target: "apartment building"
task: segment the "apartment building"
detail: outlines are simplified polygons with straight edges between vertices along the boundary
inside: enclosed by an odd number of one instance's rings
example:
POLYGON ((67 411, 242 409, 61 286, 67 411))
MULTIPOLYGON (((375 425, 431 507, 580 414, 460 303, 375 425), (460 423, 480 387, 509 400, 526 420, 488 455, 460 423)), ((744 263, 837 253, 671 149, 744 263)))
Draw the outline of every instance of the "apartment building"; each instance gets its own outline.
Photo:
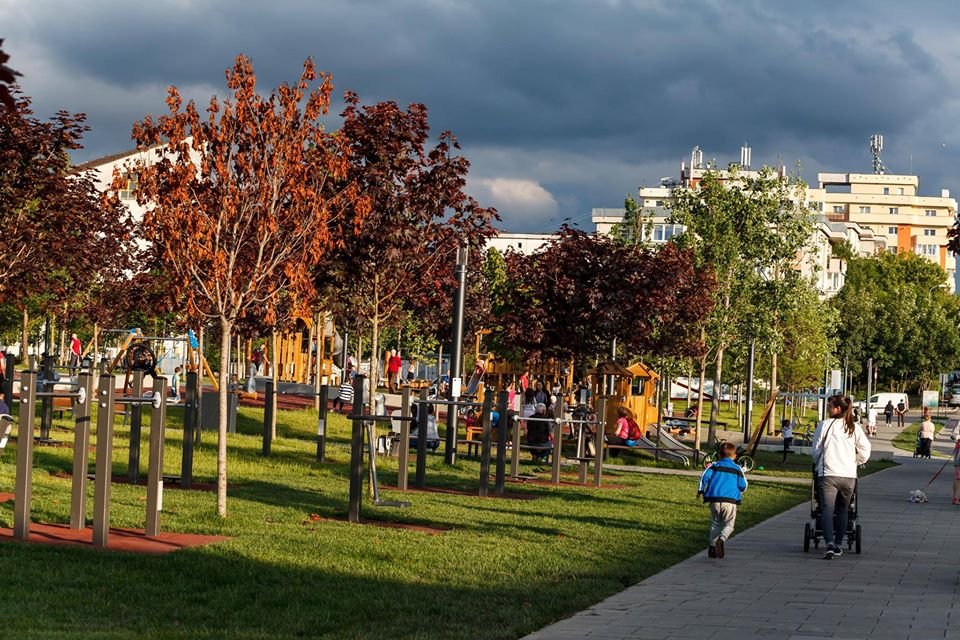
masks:
MULTIPOLYGON (((911 251, 936 263, 945 270, 951 291, 955 291, 956 259, 947 249, 947 232, 957 220, 957 201, 944 189, 939 196, 919 195, 919 177, 910 175, 819 173, 817 186, 806 189, 802 194, 808 208, 819 215, 808 255, 798 256, 798 268, 815 279, 821 294, 828 297, 843 287, 845 262, 831 257, 830 246, 846 240, 857 255, 870 255, 880 251, 902 252, 911 251)), ((702 152, 695 146, 689 164, 681 163, 679 179, 663 178, 659 186, 640 187, 637 201, 648 222, 642 232, 645 241, 655 244, 665 242, 675 235, 683 232, 683 226, 669 223, 669 207, 675 187, 695 187, 709 170, 719 171, 722 179, 731 177, 731 171, 711 169, 704 164, 702 152)), ((594 208, 591 215, 598 234, 607 234, 624 219, 625 210, 621 208, 594 208)), ((745 145, 741 150, 741 162, 736 164, 736 175, 741 179, 756 177, 760 173, 750 168, 751 149, 745 145)), ((778 169, 784 176, 785 168, 778 169)))

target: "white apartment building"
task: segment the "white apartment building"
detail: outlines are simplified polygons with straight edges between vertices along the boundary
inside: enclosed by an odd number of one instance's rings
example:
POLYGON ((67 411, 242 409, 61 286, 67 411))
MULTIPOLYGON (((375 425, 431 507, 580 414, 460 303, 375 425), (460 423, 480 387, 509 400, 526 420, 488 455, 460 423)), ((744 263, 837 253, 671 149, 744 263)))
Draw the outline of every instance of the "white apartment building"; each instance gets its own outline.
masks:
MULTIPOLYGON (((798 256, 798 269, 814 278, 821 295, 828 297, 836 293, 844 283, 845 262, 832 257, 831 246, 846 240, 857 255, 870 255, 884 250, 896 253, 911 251, 936 263, 946 272, 950 290, 955 292, 956 260, 947 250, 947 232, 957 219, 957 201, 944 189, 939 196, 918 195, 919 180, 917 176, 881 174, 851 174, 819 173, 817 188, 807 188, 804 196, 808 207, 819 215, 809 254, 798 256)), ((647 243, 661 243, 684 231, 682 226, 669 223, 669 207, 675 187, 695 187, 709 169, 705 166, 699 148, 694 148, 690 167, 681 162, 680 179, 663 178, 660 186, 639 188, 638 204, 648 222, 642 232, 647 243)), ((615 225, 623 221, 626 210, 614 208, 594 208, 591 215, 598 233, 609 233, 615 225)), ((755 177, 759 172, 750 170, 750 148, 743 147, 738 168, 739 177, 755 177)), ((721 169, 721 176, 730 175, 721 169)))

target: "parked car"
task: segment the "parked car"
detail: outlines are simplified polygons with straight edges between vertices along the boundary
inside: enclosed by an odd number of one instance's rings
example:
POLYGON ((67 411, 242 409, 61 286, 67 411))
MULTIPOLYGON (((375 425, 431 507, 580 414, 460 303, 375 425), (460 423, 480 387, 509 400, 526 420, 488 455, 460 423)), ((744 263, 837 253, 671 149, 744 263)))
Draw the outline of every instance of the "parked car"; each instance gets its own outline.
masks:
POLYGON ((960 386, 953 386, 948 389, 948 393, 946 398, 946 402, 947 406, 952 407, 956 407, 960 406, 960 386))
MULTIPOLYGON (((876 407, 881 413, 888 402, 892 402, 893 406, 895 407, 902 401, 909 410, 909 401, 906 393, 887 392, 883 392, 870 396, 867 408, 876 407)), ((960 401, 960 396, 957 400, 960 401)))

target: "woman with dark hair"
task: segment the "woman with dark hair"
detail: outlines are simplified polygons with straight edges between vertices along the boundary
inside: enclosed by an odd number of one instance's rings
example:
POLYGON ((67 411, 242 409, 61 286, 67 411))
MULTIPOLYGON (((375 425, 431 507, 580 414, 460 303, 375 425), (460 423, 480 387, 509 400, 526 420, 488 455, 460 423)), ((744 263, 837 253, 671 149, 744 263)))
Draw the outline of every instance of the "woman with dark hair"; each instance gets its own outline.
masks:
POLYGON ((869 458, 871 450, 870 442, 858 424, 854 421, 851 399, 840 395, 834 395, 827 399, 828 418, 817 425, 813 438, 813 457, 821 515, 821 527, 826 545, 824 559, 842 555, 841 544, 847 528, 849 508, 855 488, 857 473, 857 465, 865 463, 869 458))

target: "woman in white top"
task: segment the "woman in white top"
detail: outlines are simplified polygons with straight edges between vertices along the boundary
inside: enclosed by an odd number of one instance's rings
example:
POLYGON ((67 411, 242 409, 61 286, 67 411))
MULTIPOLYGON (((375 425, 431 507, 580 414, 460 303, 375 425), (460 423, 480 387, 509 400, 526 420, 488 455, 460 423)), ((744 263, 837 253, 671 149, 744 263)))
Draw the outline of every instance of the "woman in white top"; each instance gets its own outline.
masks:
POLYGON ((853 496, 857 474, 857 466, 866 462, 869 458, 871 450, 870 442, 859 425, 853 420, 852 401, 841 395, 834 395, 827 399, 828 418, 818 424, 813 437, 813 457, 821 515, 821 527, 826 545, 825 560, 842 554, 841 544, 847 529, 849 507, 853 496))

